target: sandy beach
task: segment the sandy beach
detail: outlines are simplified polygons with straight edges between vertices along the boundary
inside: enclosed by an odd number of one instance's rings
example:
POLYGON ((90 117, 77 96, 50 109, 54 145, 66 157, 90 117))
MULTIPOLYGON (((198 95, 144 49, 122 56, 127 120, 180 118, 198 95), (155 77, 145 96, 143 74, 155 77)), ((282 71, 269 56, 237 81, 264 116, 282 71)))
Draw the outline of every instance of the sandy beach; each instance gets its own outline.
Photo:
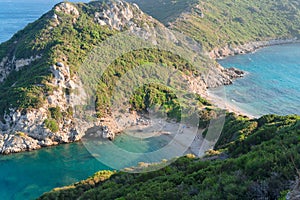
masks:
POLYGON ((182 156, 191 153, 199 157, 204 156, 206 151, 212 149, 214 145, 217 140, 211 141, 206 140, 202 135, 203 130, 198 128, 198 126, 192 126, 182 123, 178 123, 166 119, 158 118, 153 118, 147 126, 134 126, 123 131, 128 135, 130 135, 134 137, 144 139, 152 137, 159 137, 163 140, 169 141, 167 146, 163 147, 164 151, 161 151, 162 154, 166 154, 166 158, 176 157, 177 156, 182 156))
POLYGON ((225 94, 221 94, 220 96, 214 94, 208 91, 204 94, 202 94, 202 98, 203 97, 208 100, 213 104, 218 107, 222 109, 228 110, 229 112, 233 112, 239 115, 247 116, 247 117, 251 119, 260 117, 261 116, 257 116, 253 115, 238 107, 232 103, 229 102, 229 100, 226 100, 226 96, 225 94))

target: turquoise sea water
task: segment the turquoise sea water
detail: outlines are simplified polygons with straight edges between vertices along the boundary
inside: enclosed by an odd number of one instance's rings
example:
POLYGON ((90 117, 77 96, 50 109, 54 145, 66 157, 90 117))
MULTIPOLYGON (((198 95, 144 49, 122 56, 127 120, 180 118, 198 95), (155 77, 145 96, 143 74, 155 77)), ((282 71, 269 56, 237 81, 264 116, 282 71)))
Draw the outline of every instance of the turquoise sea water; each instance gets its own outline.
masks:
POLYGON ((232 104, 255 116, 260 116, 266 114, 278 114, 282 115, 295 114, 300 114, 300 43, 295 44, 290 44, 267 47, 250 54, 234 56, 219 61, 220 64, 225 67, 235 67, 243 70, 247 72, 247 74, 244 78, 236 80, 232 85, 225 87, 226 97, 225 101, 227 101, 232 104))
MULTIPOLYGON (((113 146, 109 141, 100 146, 93 146, 98 149, 91 154, 83 143, 77 143, 61 145, 53 147, 45 148, 35 151, 15 154, 4 156, 0 156, 0 199, 20 199, 20 200, 36 198, 45 192, 57 187, 64 186, 85 179, 100 170, 112 169, 111 167, 107 166, 98 160, 102 156, 109 158, 117 163, 114 167, 117 168, 124 165, 125 160, 116 160, 112 153, 116 147, 120 148, 132 153, 152 152, 169 143, 169 140, 165 138, 146 139, 142 140, 126 135, 121 135, 113 142, 113 146)), ((126 167, 136 166, 140 161, 151 161, 141 156, 137 158, 126 159, 126 167)), ((153 158, 152 162, 156 162, 162 160, 153 158)))
MULTIPOLYGON (((299 59, 299 45, 285 45, 262 49, 255 54, 232 57, 219 62, 225 66, 234 66, 250 72, 245 78, 237 80, 232 86, 226 87, 227 95, 227 99, 232 102, 234 101, 240 106, 252 112, 258 113, 281 112, 280 114, 300 113, 297 105, 299 105, 299 59), (263 58, 263 61, 256 62, 258 58, 263 58), (273 102, 271 105, 267 102, 273 102), (285 61, 278 65, 281 61, 285 61)), ((103 146, 103 151, 99 151, 99 155, 91 155, 82 143, 73 143, 49 148, 45 148, 38 151, 28 152, 0 157, 0 200, 5 199, 32 199, 53 188, 67 185, 79 180, 84 179, 97 171, 110 168, 97 160, 100 155, 110 153, 110 147, 106 145, 103 146)), ((11 37, 13 33, 23 28, 26 24, 35 20, 60 0, 0 0, 0 42, 3 42, 11 37)), ((157 150, 169 142, 160 138, 142 140, 122 135, 115 140, 114 144, 119 147, 131 152, 149 152, 157 150)), ((134 165, 141 160, 135 160, 128 165, 134 165)))
POLYGON ((28 152, 4 156, 0 156, 0 199, 6 200, 11 199, 32 199, 37 197, 43 193, 57 187, 70 184, 86 178, 101 169, 110 169, 101 163, 92 156, 81 143, 71 144, 61 145, 56 147, 44 148, 38 151, 28 152))

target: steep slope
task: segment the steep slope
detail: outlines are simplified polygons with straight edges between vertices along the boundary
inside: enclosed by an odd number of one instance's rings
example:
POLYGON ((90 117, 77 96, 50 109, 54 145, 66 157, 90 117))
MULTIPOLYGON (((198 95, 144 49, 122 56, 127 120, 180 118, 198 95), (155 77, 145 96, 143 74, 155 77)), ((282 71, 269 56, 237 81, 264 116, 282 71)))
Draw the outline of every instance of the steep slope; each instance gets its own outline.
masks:
POLYGON ((205 50, 210 52, 214 50, 211 54, 212 57, 216 57, 253 50, 259 46, 270 45, 267 43, 256 43, 252 45, 245 46, 240 49, 235 48, 238 46, 251 42, 263 41, 275 39, 299 38, 300 22, 300 5, 299 1, 295 0, 271 1, 273 0, 253 0, 249 1, 245 0, 235 1, 236 0, 216 1, 205 0, 197 1, 170 1, 168 0, 156 1, 150 4, 148 0, 135 0, 136 3, 149 14, 162 21, 172 29, 181 31, 197 40, 204 46, 205 50), (185 9, 181 9, 182 4, 188 4, 190 8, 185 5, 185 9), (165 13, 170 13, 166 18, 165 13))
MULTIPOLYGON (((1 153, 8 153, 34 149, 54 144, 75 141, 80 139, 85 131, 78 130, 78 126, 73 119, 73 106, 72 102, 77 99, 75 91, 82 86, 79 78, 76 74, 80 66, 90 51, 108 37, 116 33, 126 26, 129 26, 129 22, 133 20, 133 13, 137 16, 143 17, 145 15, 136 8, 127 4, 109 4, 97 2, 87 4, 82 4, 62 3, 57 5, 51 10, 34 23, 28 25, 25 29, 20 31, 11 39, 0 46, 1 67, 0 104, 0 114, 2 119, 1 128, 1 153), (120 15, 114 19, 114 15, 100 20, 98 14, 103 12, 118 8, 130 11, 129 16, 120 15)), ((94 124, 86 124, 87 128, 94 124)))
POLYGON ((155 1, 143 0, 128 0, 128 2, 132 2, 138 4, 143 11, 159 20, 161 22, 167 25, 170 22, 176 20, 182 13, 190 10, 194 4, 198 3, 198 0, 159 0, 155 1))
MULTIPOLYGON (((298 185, 294 180, 298 176, 297 171, 300 167, 300 120, 299 116, 291 116, 281 117, 273 115, 264 116, 256 120, 250 120, 246 118, 238 117, 230 114, 227 117, 226 123, 218 146, 216 150, 208 152, 208 156, 203 160, 196 159, 190 156, 180 158, 171 165, 157 171, 137 174, 130 174, 119 172, 113 172, 107 171, 99 172, 88 179, 63 188, 57 188, 50 192, 43 195, 38 199, 246 199, 277 199, 286 195, 293 187, 298 185)), ((295 197, 300 194, 293 193, 292 190, 288 196, 295 197)), ((295 187, 296 192, 299 188, 295 187)))
POLYGON ((99 5, 95 4, 87 5, 77 5, 69 3, 62 3, 57 5, 49 12, 44 15, 38 20, 17 33, 11 39, 0 46, 1 68, 1 84, 0 111, 2 120, 1 127, 1 153, 8 153, 34 149, 46 146, 66 142, 75 141, 81 138, 82 133, 76 130, 76 126, 72 118, 73 108, 69 102, 77 97, 67 92, 81 85, 75 74, 82 60, 87 53, 89 49, 114 32, 107 27, 101 26, 93 21, 93 14, 98 10, 104 9, 99 5))
MULTIPOLYGON (((60 3, 38 20, 30 24, 24 29, 15 34, 10 40, 0 45, 0 147, 0 152, 5 154, 9 153, 35 149, 45 146, 76 141, 80 139, 88 128, 102 124, 100 120, 94 120, 93 122, 81 121, 74 118, 74 106, 80 104, 86 96, 79 71, 94 72, 87 75, 86 82, 95 73, 95 68, 88 69, 89 65, 85 61, 93 50, 109 38, 123 32, 139 33, 140 29, 145 29, 147 33, 143 32, 141 37, 146 41, 150 35, 157 37, 163 35, 172 35, 172 33, 159 22, 141 11, 138 6, 121 1, 96 1, 86 4, 60 3)), ((201 70, 197 70, 185 59, 167 50, 149 48, 133 50, 121 56, 111 63, 108 69, 99 80, 94 80, 100 86, 96 93, 96 108, 98 117, 110 117, 109 103, 111 94, 117 80, 136 66, 148 63, 154 63, 179 70, 184 80, 194 79, 198 82, 193 89, 199 91, 205 91, 207 87, 214 87, 224 84, 230 84, 233 78, 241 76, 241 72, 232 69, 226 70, 199 53, 199 66, 206 69, 206 76, 201 70)), ((171 101, 153 99, 155 103, 168 104, 168 107, 177 106, 171 101)), ((161 86, 155 86, 150 90, 158 90, 161 86)), ((144 103, 131 99, 137 104, 144 103)), ((140 109, 137 105, 132 109, 140 109)), ((94 116, 93 112, 86 115, 94 116)), ((147 109, 144 105, 153 106, 144 104, 143 110, 147 109)), ((114 137, 111 132, 109 137, 114 137)), ((100 48, 99 53, 103 53, 100 48)))

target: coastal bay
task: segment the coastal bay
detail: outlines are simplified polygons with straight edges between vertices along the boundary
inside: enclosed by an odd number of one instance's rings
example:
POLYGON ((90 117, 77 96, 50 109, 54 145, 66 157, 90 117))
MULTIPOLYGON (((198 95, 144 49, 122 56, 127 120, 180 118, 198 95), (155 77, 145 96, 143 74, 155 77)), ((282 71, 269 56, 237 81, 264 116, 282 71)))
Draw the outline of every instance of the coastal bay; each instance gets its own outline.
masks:
MULTIPOLYGON (((246 71, 246 75, 244 78, 235 80, 233 84, 223 88, 225 95, 219 99, 219 104, 223 99, 223 104, 227 104, 230 107, 234 107, 241 113, 252 116, 258 117, 267 114, 277 114, 281 115, 296 114, 300 114, 299 106, 300 104, 300 90, 299 86, 300 80, 300 62, 298 58, 300 57, 300 43, 291 43, 266 47, 249 54, 232 56, 218 61, 223 67, 234 67, 246 71)), ((211 96, 218 96, 218 91, 221 88, 208 90, 211 96)), ((228 109, 232 111, 235 109, 228 109)))

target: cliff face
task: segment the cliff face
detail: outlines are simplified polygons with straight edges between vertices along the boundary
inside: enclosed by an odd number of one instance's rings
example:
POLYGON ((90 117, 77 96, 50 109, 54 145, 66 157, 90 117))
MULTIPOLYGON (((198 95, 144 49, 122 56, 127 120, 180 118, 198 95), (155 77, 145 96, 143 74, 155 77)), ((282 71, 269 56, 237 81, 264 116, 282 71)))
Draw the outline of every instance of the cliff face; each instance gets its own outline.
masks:
MULTIPOLYGON (((28 58, 22 58, 23 55, 18 55, 19 59, 2 44, 2 50, 6 51, 6 55, 2 59, 0 65, 1 81, 4 86, 10 74, 18 71, 22 72, 23 67, 27 72, 36 65, 36 61, 40 61, 44 65, 49 65, 43 70, 47 75, 47 81, 43 80, 37 83, 26 85, 27 88, 34 86, 45 88, 45 86, 52 88, 35 95, 44 95, 38 105, 26 105, 20 108, 18 100, 13 106, 8 103, 8 107, 4 108, 3 119, 0 123, 0 152, 5 154, 41 148, 41 147, 77 141, 82 137, 87 129, 99 123, 88 123, 81 121, 75 121, 72 115, 72 109, 83 100, 78 98, 75 92, 71 93, 65 91, 79 91, 81 97, 85 95, 79 78, 76 74, 71 75, 67 55, 63 54, 54 59, 62 62, 54 62, 42 54, 48 54, 47 49, 43 49, 37 56, 35 51, 28 52, 34 54, 28 58), (51 109, 56 107, 59 111, 59 118, 52 116, 51 109)), ((112 28, 118 30, 128 25, 134 25, 134 23, 130 23, 133 18, 132 6, 126 3, 119 2, 107 4, 103 7, 98 4, 91 6, 96 10, 92 15, 94 23, 103 26, 107 25, 112 28)), ((69 3, 60 3, 35 23, 45 23, 41 25, 52 31, 63 28, 68 24, 75 25, 80 18, 83 11, 78 8, 77 5, 69 3)), ((22 42, 27 43, 35 42, 36 38, 32 38, 33 42, 26 38, 24 42, 22 38, 14 37, 10 48, 18 49, 18 43, 22 42)), ((31 27, 26 27, 24 31, 28 34, 31 32, 45 32, 45 30, 30 30, 31 27)), ((53 42, 51 38, 43 38, 48 43, 53 42)), ((30 95, 24 98, 29 99, 30 95)), ((23 77, 29 79, 32 77, 23 77)), ((11 88, 13 91, 14 84, 11 88)))
POLYGON ((45 100, 39 108, 32 108, 24 110, 14 108, 10 108, 4 115, 4 122, 0 123, 2 127, 2 132, 1 136, 2 142, 0 146, 1 152, 5 154, 35 149, 45 146, 55 145, 59 143, 64 143, 76 141, 80 139, 84 133, 77 130, 77 125, 68 110, 72 108, 77 98, 74 94, 66 94, 65 90, 74 90, 80 88, 80 82, 74 75, 71 79, 69 67, 64 65, 63 63, 57 63, 54 65, 49 67, 50 72, 53 74, 53 79, 49 84, 56 88, 51 94, 45 96, 45 100), (46 120, 50 118, 51 113, 49 113, 52 108, 58 108, 63 115, 58 119, 52 121, 58 129, 54 131, 53 127, 46 125, 46 120))
MULTIPOLYGON (((76 105, 80 105, 84 102, 86 95, 80 78, 77 72, 90 51, 111 35, 124 31, 138 33, 145 40, 158 37, 162 34, 173 35, 164 25, 141 11, 137 5, 119 1, 106 2, 108 3, 95 2, 84 4, 60 3, 34 23, 30 24, 23 30, 14 35, 12 39, 0 45, 0 88, 1 92, 0 107, 2 119, 0 123, 0 152, 5 154, 41 148, 41 147, 80 140, 87 130, 96 125, 112 125, 113 118, 106 124, 97 120, 89 123, 83 120, 75 119, 73 111, 76 105), (142 28, 147 31, 139 32, 142 28)), ((225 70, 215 63, 208 65, 208 73, 194 78, 188 76, 184 78, 191 84, 191 90, 204 93, 208 87, 215 87, 225 84, 230 84, 233 79, 241 75, 234 70, 225 70)), ((113 133, 104 133, 104 137, 114 137, 113 133)), ((123 127, 111 127, 112 130, 120 131, 123 127)))

